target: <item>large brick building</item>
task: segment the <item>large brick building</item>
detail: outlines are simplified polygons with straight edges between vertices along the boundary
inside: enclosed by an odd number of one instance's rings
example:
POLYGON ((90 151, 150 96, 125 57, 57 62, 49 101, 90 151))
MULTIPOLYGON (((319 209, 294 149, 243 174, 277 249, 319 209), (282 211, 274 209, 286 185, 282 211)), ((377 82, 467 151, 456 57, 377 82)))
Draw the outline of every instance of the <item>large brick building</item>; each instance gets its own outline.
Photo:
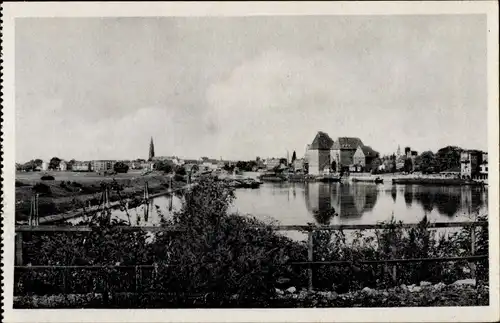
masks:
POLYGON ((331 167, 331 148, 334 142, 326 133, 319 131, 311 144, 308 149, 307 156, 308 166, 308 170, 309 174, 318 175, 330 169, 331 167))
POLYGON ((307 159, 309 174, 317 175, 331 171, 335 172, 346 171, 361 171, 371 164, 375 158, 378 158, 379 154, 370 147, 364 145, 360 139, 355 137, 340 137, 335 141, 327 134, 320 131, 317 134, 312 143, 307 150, 307 159))

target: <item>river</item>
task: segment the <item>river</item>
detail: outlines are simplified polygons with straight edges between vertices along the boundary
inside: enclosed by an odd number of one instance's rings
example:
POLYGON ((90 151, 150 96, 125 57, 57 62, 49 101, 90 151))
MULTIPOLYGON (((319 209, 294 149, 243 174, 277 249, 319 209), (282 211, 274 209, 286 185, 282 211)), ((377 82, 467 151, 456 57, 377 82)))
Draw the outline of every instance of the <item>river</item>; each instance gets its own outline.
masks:
MULTIPOLYGON (((325 224, 373 224, 393 218, 404 223, 416 223, 426 215, 431 222, 470 221, 478 214, 486 214, 488 208, 487 189, 468 186, 441 186, 395 185, 386 180, 384 184, 358 183, 263 183, 259 189, 239 189, 235 191, 236 198, 231 208, 232 212, 251 215, 267 223, 291 225, 301 225, 309 223, 325 224)), ((173 211, 181 209, 181 200, 175 196, 172 205, 172 211, 169 210, 170 197, 159 197, 150 202, 148 219, 144 218, 144 206, 129 210, 129 216, 118 210, 114 211, 113 215, 126 220, 130 217, 132 225, 156 225, 160 223, 162 216, 168 218, 173 211)), ((80 219, 74 219, 70 222, 76 223, 80 219)))

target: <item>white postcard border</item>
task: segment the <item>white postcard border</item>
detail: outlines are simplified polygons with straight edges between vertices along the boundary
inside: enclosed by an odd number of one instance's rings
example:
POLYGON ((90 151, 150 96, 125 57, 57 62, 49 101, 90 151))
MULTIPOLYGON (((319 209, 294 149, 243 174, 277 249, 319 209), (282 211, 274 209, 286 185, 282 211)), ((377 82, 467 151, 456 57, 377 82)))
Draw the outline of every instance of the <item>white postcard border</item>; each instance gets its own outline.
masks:
POLYGON ((397 321, 412 322, 427 322, 450 321, 458 322, 499 320, 499 219, 499 167, 490 168, 489 206, 490 244, 490 307, 390 308, 381 309, 359 308, 340 309, 234 310, 155 310, 12 310, 13 287, 10 283, 13 279, 14 242, 15 160, 15 142, 14 49, 14 18, 27 17, 90 17, 131 16, 135 17, 158 16, 238 16, 261 15, 377 15, 462 14, 488 14, 488 100, 489 158, 493 165, 499 165, 499 151, 498 46, 498 6, 496 1, 463 2, 445 1, 440 2, 261 2, 219 3, 215 2, 181 3, 138 2, 112 3, 83 2, 65 3, 2 3, 3 13, 3 85, 2 127, 3 137, 3 185, 4 199, 2 223, 3 227, 2 241, 4 245, 2 257, 3 273, 2 289, 4 322, 181 322, 248 322, 252 321, 283 322, 327 322, 331 321, 354 322, 372 321, 377 322, 397 321))

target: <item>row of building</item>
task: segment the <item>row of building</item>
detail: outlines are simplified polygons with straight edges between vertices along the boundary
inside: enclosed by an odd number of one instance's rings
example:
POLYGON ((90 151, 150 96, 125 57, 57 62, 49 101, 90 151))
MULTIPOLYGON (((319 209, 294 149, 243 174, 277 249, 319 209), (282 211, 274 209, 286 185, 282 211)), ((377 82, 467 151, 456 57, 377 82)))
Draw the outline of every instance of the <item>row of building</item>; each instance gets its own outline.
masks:
MULTIPOLYGON (((59 163, 59 164, 55 170, 60 171, 68 171, 87 172, 91 171, 96 172, 111 170, 113 169, 114 165, 117 161, 113 160, 104 160, 82 161, 78 161, 70 162, 62 160, 59 163)), ((44 161, 41 166, 39 170, 43 171, 47 171, 49 168, 49 163, 44 161)))

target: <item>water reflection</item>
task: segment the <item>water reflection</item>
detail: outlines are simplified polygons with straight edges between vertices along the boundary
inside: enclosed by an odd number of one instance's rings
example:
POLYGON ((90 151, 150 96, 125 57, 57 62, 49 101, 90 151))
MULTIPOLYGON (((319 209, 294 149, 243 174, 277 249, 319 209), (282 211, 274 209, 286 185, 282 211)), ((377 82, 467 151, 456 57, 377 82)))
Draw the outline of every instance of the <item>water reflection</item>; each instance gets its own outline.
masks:
POLYGON ((415 186, 411 187, 412 195, 417 201, 425 212, 432 212, 435 208, 442 215, 453 217, 460 211, 467 213, 472 213, 486 206, 485 201, 486 192, 481 187, 428 187, 415 186))
POLYGON ((305 187, 306 206, 308 210, 315 218, 318 223, 323 224, 329 224, 333 216, 338 216, 341 218, 358 218, 362 216, 364 212, 372 210, 376 204, 379 192, 375 185, 342 184, 338 183, 329 184, 325 183, 307 183, 305 187))
MULTIPOLYGON (((322 224, 371 224, 388 220, 393 216, 398 220, 408 223, 417 223, 425 215, 432 221, 466 221, 477 212, 487 213, 487 190, 481 188, 468 186, 458 187, 449 187, 406 185, 378 185, 366 183, 265 183, 258 189, 245 189, 235 190, 236 198, 230 211, 254 216, 265 222, 295 225, 301 225, 311 222, 322 224)), ((168 197, 160 197, 151 202, 148 212, 144 212, 143 206, 129 210, 128 217, 124 212, 114 211, 120 218, 131 221, 133 225, 158 225, 162 218, 170 218, 173 212, 180 210, 183 200, 176 196, 173 201, 173 210, 170 206, 171 202, 168 197)))
POLYGON ((379 200, 379 192, 385 189, 384 201, 378 210, 388 214, 398 211, 400 217, 410 213, 417 220, 425 215, 443 216, 450 218, 457 216, 468 217, 479 211, 485 212, 487 208, 487 191, 479 187, 452 187, 405 185, 400 186, 392 185, 387 187, 364 183, 341 184, 337 183, 330 184, 324 183, 309 183, 304 186, 304 191, 306 208, 319 224, 329 224, 334 216, 339 216, 339 222, 344 222, 360 218, 365 214, 375 209, 379 200), (403 195, 404 209, 398 207, 397 195, 403 195))

